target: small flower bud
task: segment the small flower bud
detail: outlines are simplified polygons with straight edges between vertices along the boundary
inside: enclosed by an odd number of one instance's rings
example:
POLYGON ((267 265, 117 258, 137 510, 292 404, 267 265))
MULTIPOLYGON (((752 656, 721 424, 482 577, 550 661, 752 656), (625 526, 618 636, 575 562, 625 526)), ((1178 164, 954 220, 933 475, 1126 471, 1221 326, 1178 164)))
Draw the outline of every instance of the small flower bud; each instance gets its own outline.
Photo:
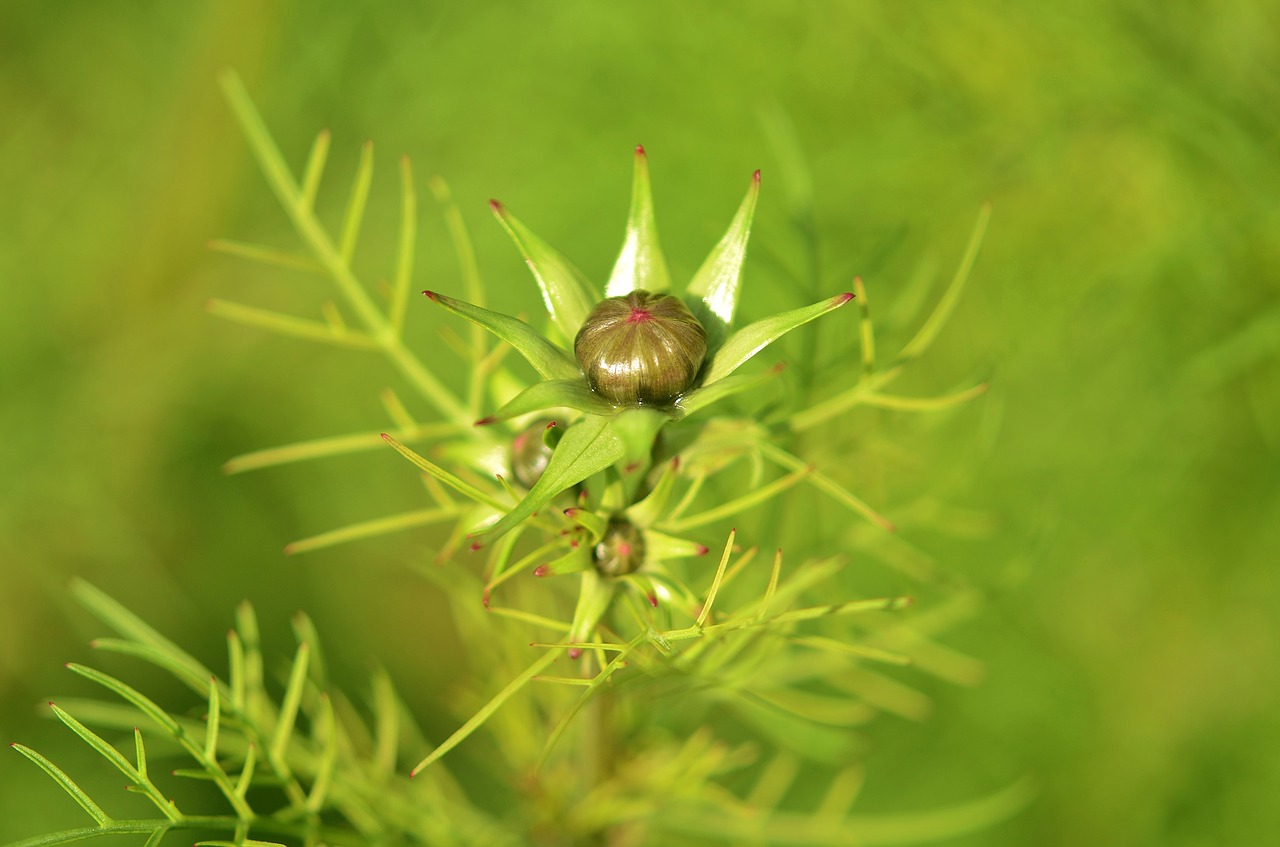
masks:
POLYGON ((516 436, 511 444, 511 459, 512 469, 517 480, 527 488, 532 488, 548 466, 553 450, 544 442, 544 435, 549 422, 545 420, 539 420, 516 436))
POLYGON ((706 331, 683 302, 671 295, 638 290, 626 295, 605 299, 596 306, 576 336, 574 351, 591 388, 613 405, 670 405, 691 387, 698 373, 707 349, 706 331))
POLYGON ((608 524, 604 534, 593 552, 593 558, 597 569, 605 576, 621 576, 636 571, 644 561, 645 547, 641 530, 629 521, 619 518, 613 518, 608 524))

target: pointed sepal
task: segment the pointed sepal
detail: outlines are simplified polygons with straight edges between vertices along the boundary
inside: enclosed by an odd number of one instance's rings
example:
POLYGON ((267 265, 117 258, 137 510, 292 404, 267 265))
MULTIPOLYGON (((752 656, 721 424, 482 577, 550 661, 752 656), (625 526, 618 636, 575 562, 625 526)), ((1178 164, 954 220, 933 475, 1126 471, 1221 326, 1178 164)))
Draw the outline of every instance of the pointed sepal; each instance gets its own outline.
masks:
POLYGON ((703 388, 711 386, 728 376, 757 353, 790 331, 818 317, 842 306, 854 298, 855 294, 847 292, 811 305, 772 316, 753 323, 736 332, 716 351, 708 365, 702 379, 703 388))
POLYGON ((562 255, 531 232, 501 204, 496 200, 490 202, 491 208, 524 257, 539 286, 550 317, 566 341, 572 341, 598 299, 590 295, 591 287, 583 274, 562 255))
POLYGON ((566 431, 542 476, 519 503, 483 534, 481 543, 489 543, 496 540, 542 507, 564 490, 609 467, 621 459, 626 451, 623 441, 614 434, 609 426, 613 418, 590 415, 571 427, 566 431))
POLYGON ((670 275, 661 249, 655 221, 647 156, 643 147, 636 148, 631 202, 624 244, 612 270, 605 292, 606 297, 624 296, 634 290, 661 292, 670 288, 670 275))
POLYGON ((530 325, 519 319, 432 291, 428 290, 422 293, 434 302, 486 329, 502 340, 512 345, 545 379, 572 379, 578 377, 579 369, 573 358, 565 351, 553 344, 530 325))
POLYGON ((712 348, 726 335, 733 318, 739 296, 742 266, 745 260, 748 240, 760 187, 760 171, 755 171, 750 186, 728 230, 693 277, 687 292, 698 301, 689 304, 706 329, 712 348))
POLYGON ((591 390, 580 377, 575 379, 556 379, 537 383, 521 392, 492 415, 478 421, 476 425, 487 425, 503 421, 526 414, 553 408, 569 408, 595 415, 613 415, 617 409, 591 390))

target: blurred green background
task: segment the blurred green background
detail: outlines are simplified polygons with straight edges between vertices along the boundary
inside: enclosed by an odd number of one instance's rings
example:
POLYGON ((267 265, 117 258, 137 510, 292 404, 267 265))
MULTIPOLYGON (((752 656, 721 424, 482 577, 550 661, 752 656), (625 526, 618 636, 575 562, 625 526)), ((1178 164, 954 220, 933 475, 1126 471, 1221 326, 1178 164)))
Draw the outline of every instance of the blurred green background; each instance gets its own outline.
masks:
MULTIPOLYGON (((892 323, 894 298, 923 261, 949 270, 984 199, 995 207, 987 242, 958 313, 911 383, 923 393, 991 373, 984 418, 994 429, 994 450, 965 463, 972 427, 937 427, 913 445, 948 475, 951 501, 996 515, 998 531, 980 540, 912 538, 991 597, 985 610, 948 640, 988 663, 988 679, 977 689, 930 688, 939 708, 925 724, 877 723, 865 810, 902 811, 961 800, 1030 772, 1041 792, 1026 813, 964 844, 1257 844, 1280 826, 1280 360, 1280 11, 1256 0, 1082 3, 954 2, 522 2, 383 4, 226 0, 183 3, 5 3, 0 17, 0 736, 49 751, 89 784, 101 770, 34 708, 55 693, 81 691, 60 664, 85 657, 96 628, 65 596, 69 576, 87 576, 216 667, 234 603, 249 596, 280 646, 294 608, 312 612, 338 665, 357 671, 376 654, 417 701, 427 703, 451 670, 430 627, 440 599, 408 569, 424 538, 405 536, 289 560, 278 553, 286 541, 416 503, 415 483, 392 456, 360 457, 228 478, 220 462, 248 449, 384 425, 375 393, 389 378, 380 361, 278 339, 212 319, 200 307, 212 295, 298 311, 314 310, 316 280, 259 269, 206 251, 214 236, 294 244, 223 103, 214 78, 224 66, 239 70, 289 160, 300 164, 316 129, 331 127, 335 146, 321 208, 335 221, 362 140, 375 139, 380 164, 360 266, 371 279, 391 273, 398 155, 448 179, 475 234, 482 269, 515 311, 536 309, 536 292, 483 202, 496 195, 597 279, 609 270, 625 216, 632 145, 649 149, 664 245, 677 276, 690 274, 728 220, 754 167, 766 172, 743 309, 763 315, 785 267, 807 261, 786 210, 787 180, 765 128, 771 115, 786 114, 813 173, 819 274, 832 292, 863 274, 889 350, 911 329, 892 323)), ((0 756, 0 843, 77 820, 80 813, 24 759, 0 756)), ((437 209, 423 189, 417 285, 462 290, 437 209)), ((419 309, 410 325, 423 350, 434 350, 433 318, 419 309)))

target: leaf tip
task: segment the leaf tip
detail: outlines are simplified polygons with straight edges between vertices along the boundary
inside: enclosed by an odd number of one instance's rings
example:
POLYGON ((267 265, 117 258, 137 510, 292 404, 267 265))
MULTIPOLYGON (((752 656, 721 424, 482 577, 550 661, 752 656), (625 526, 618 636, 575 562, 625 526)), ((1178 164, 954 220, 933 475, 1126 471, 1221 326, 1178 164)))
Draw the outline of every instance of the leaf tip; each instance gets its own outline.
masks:
POLYGON ((710 548, 702 544, 698 544, 696 548, 696 555, 701 556, 707 555, 710 552, 710 548))
POLYGON ((568 649, 568 657, 574 660, 578 659, 581 655, 583 651, 581 648, 575 648, 577 647, 568 649))
POLYGON ((421 293, 426 297, 433 302, 438 303, 440 302, 440 295, 436 292, 429 290, 423 290, 421 293))
POLYGON ((536 577, 546 577, 550 572, 549 565, 543 564, 534 569, 533 574, 536 577))
POLYGON ((642 145, 638 144, 635 149, 635 156, 639 159, 647 159, 647 155, 645 149, 642 145))
POLYGON ((490 199, 489 202, 490 209, 497 215, 501 217, 505 215, 505 208, 502 203, 495 199, 490 199))
POLYGON ((752 176, 752 183, 754 188, 758 188, 761 182, 761 170, 757 168, 754 172, 752 176))
POLYGON ((853 292, 845 292, 833 298, 833 306, 840 306, 845 304, 854 299, 857 295, 853 292))
POLYGON ((497 422, 497 417, 492 415, 476 420, 473 426, 478 427, 491 425, 497 422))
POLYGON ((646 595, 647 600, 654 609, 658 608, 659 602, 657 595, 652 593, 646 595))

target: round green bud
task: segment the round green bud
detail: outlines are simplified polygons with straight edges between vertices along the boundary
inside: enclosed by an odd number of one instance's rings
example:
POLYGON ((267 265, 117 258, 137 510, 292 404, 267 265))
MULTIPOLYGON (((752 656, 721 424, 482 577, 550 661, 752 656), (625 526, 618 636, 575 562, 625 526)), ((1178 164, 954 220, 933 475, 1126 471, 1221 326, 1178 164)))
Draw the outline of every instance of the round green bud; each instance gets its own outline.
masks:
POLYGON ((644 561, 645 549, 644 540, 641 530, 629 521, 621 518, 614 518, 609 521, 604 534, 592 553, 596 568, 605 576, 617 577, 636 571, 644 561))
POLYGON ((513 438, 511 446, 511 463, 513 472, 518 482, 527 488, 532 488, 549 464, 553 451, 545 442, 544 435, 553 422, 546 420, 539 420, 513 438))
POLYGON ((672 295, 637 290, 626 295, 605 299, 596 306, 576 336, 574 347, 577 359, 592 389, 614 405, 670 405, 692 386, 706 354, 707 342, 705 330, 683 302, 672 295))

